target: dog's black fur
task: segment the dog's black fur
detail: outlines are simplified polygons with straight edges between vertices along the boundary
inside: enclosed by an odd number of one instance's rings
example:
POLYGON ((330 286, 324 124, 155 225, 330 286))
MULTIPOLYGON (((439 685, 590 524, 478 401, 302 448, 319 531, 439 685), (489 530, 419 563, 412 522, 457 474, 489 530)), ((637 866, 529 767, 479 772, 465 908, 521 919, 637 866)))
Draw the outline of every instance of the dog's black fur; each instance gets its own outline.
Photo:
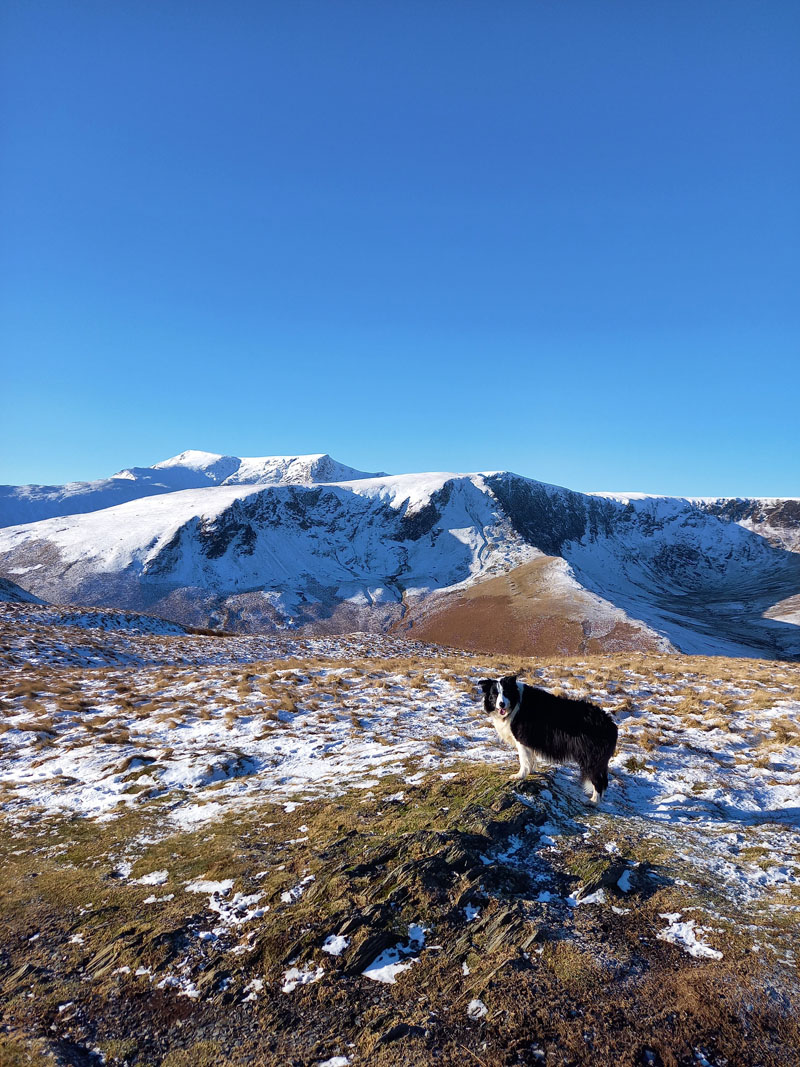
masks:
POLYGON ((556 763, 576 762, 579 766, 584 785, 594 804, 608 788, 608 763, 615 750, 618 732, 616 724, 604 710, 588 701, 556 696, 542 689, 517 682, 517 675, 509 675, 497 680, 487 679, 477 682, 484 694, 484 705, 500 737, 517 749, 521 769, 513 778, 521 781, 531 772, 537 757, 556 763))

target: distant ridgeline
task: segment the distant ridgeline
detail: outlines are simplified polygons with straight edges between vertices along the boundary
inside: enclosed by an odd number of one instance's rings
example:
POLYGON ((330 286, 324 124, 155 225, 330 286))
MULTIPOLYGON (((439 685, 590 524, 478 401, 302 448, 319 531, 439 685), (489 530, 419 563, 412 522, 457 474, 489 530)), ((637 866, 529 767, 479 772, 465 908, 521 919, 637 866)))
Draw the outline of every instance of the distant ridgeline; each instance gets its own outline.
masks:
POLYGON ((427 640, 514 654, 563 654, 636 648, 784 658, 800 657, 800 499, 686 499, 627 494, 584 494, 507 473, 374 475, 340 464, 327 455, 242 458, 190 451, 150 467, 131 467, 108 479, 57 486, 0 487, 0 574, 23 590, 54 603, 96 604, 157 614, 179 623, 251 632, 285 629, 325 632, 408 630, 427 640))

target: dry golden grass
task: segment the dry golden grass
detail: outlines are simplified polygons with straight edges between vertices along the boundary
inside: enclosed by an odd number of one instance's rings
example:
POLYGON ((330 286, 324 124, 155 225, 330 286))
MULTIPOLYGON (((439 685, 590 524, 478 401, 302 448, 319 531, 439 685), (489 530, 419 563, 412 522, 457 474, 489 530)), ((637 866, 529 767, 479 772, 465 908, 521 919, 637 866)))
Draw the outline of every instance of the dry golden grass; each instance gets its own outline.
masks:
POLYGON ((125 745, 131 742, 130 731, 125 728, 120 728, 100 735, 99 740, 105 744, 114 745, 125 745))
POLYGON ((297 702, 293 698, 288 691, 282 691, 278 697, 278 709, 293 714, 299 710, 297 702))
MULTIPOLYGON (((539 656, 467 654, 447 649, 435 657, 414 653, 377 659, 358 655, 337 660, 320 655, 259 661, 235 666, 130 668, 120 667, 86 668, 25 667, 0 680, 0 734, 13 728, 7 717, 20 717, 31 748, 87 742, 115 747, 148 743, 150 723, 173 730, 194 720, 217 720, 232 733, 242 718, 254 719, 252 737, 267 739, 287 715, 311 712, 320 728, 349 720, 359 733, 377 709, 430 702, 443 681, 459 694, 473 699, 474 723, 482 721, 482 709, 474 681, 482 677, 518 673, 522 679, 561 694, 596 700, 621 719, 619 727, 643 762, 660 747, 680 745, 683 726, 707 732, 711 749, 719 742, 714 732, 737 733, 748 740, 755 764, 765 770, 782 747, 798 743, 798 731, 789 714, 780 714, 780 703, 800 699, 800 665, 764 661, 632 652, 539 656)), ((446 754, 448 740, 440 736, 430 739, 434 752, 446 754)), ((469 701, 465 700, 465 723, 470 720, 469 701)))
POLYGON ((17 683, 6 691, 6 696, 10 699, 15 699, 21 697, 34 698, 40 696, 41 682, 30 680, 17 683))
POLYGON ((137 754, 131 754, 123 759, 115 769, 115 773, 122 775, 126 774, 134 762, 142 763, 146 765, 141 768, 137 768, 137 773, 141 770, 146 770, 151 763, 155 762, 152 757, 144 757, 137 754))
POLYGON ((36 734, 43 738, 48 737, 53 738, 57 736, 56 724, 52 718, 48 717, 37 718, 15 723, 15 728, 23 732, 28 732, 36 734))
POLYGON ((109 723, 115 722, 117 716, 114 712, 100 715, 94 715, 83 723, 84 729, 93 734, 98 734, 103 732, 109 723))
POLYGON ((568 989, 584 989, 596 985, 601 974, 601 967, 592 955, 573 942, 567 941, 547 942, 543 947, 542 960, 560 982, 568 989))
POLYGON ((779 719, 774 719, 764 725, 765 735, 763 739, 756 747, 759 754, 780 752, 788 746, 800 746, 800 730, 797 723, 787 716, 783 716, 779 719))
POLYGON ((751 691, 743 701, 744 704, 751 709, 763 709, 771 707, 775 705, 781 697, 779 694, 765 690, 751 691))

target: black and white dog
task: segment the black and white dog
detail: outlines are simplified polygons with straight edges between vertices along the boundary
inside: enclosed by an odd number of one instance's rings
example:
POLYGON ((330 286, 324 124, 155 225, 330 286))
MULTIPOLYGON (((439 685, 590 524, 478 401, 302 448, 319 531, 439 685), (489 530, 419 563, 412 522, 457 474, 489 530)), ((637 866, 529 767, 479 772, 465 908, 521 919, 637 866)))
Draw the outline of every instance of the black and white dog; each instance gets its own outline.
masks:
POLYGON ((556 696, 543 689, 518 682, 517 675, 509 675, 498 680, 486 679, 477 683, 484 693, 484 705, 499 736, 519 752, 520 770, 510 780, 523 780, 532 772, 538 757, 554 763, 577 762, 582 775, 583 784, 591 803, 596 803, 608 787, 608 763, 615 750, 618 732, 616 724, 604 710, 588 701, 556 696))

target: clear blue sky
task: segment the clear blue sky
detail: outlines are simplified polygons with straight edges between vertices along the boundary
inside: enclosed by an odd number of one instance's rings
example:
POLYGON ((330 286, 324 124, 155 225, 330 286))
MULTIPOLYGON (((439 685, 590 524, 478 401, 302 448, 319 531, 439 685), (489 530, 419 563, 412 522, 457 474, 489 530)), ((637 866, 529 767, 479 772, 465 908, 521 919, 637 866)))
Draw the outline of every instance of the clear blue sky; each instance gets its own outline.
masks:
POLYGON ((0 482, 54 482, 107 475, 127 465, 147 465, 190 447, 245 456, 325 451, 354 466, 392 471, 505 469, 577 488, 716 495, 800 495, 800 66, 800 5, 794 0, 623 0, 279 0, 178 3, 7 0, 2 11, 2 175, 0 182, 2 381, 0 482))

